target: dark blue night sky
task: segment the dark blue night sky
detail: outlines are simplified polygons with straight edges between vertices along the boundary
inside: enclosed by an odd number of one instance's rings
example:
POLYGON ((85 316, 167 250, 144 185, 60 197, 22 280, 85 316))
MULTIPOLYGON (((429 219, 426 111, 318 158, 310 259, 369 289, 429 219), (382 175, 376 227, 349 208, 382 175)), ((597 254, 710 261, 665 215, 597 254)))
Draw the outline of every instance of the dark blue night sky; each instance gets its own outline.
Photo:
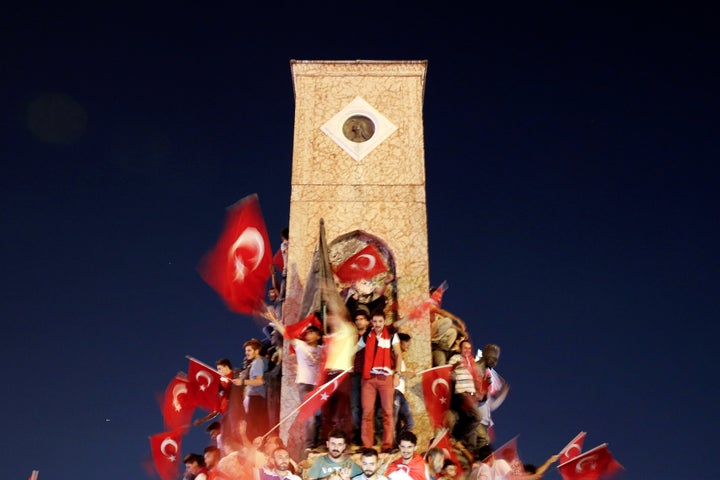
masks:
MULTIPOLYGON (((4 389, 1 402, 7 478, 25 478, 36 468, 42 480, 149 478, 142 465, 150 456, 148 436, 163 430, 157 396, 176 372, 187 368, 186 354, 210 363, 223 355, 240 364, 243 341, 262 334, 253 319, 231 313, 198 275, 195 267, 222 229, 226 207, 248 194, 258 193, 274 249, 279 246, 279 230, 288 224, 294 104, 289 60, 429 60, 424 108, 431 284, 450 283, 442 305, 468 323, 475 344, 498 343, 503 348, 498 370, 511 384, 510 396, 494 416, 499 443, 519 434, 519 452, 525 462, 541 463, 584 429, 586 450, 606 441, 629 479, 714 479, 718 390, 714 345, 718 336, 719 294, 717 162, 720 156, 717 10, 692 4, 637 7, 585 6, 559 2, 523 2, 509 6, 389 1, 344 6, 336 2, 251 4, 6 7, 1 19, 0 122, 0 208, 4 389)), ((207 435, 198 428, 187 437, 184 452, 203 450, 207 435)))

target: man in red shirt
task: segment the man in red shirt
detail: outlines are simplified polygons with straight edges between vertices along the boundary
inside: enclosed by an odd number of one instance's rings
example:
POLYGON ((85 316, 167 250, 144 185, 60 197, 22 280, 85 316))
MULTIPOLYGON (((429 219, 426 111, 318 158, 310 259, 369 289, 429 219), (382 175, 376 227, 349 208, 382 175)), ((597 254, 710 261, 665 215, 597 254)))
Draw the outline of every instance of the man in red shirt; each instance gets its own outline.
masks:
POLYGON ((361 389, 362 417, 361 437, 364 447, 371 448, 374 444, 374 423, 376 399, 379 395, 382 411, 383 430, 381 448, 383 452, 390 452, 393 447, 395 426, 394 411, 394 391, 399 382, 400 369, 402 358, 399 336, 385 325, 385 314, 381 310, 372 314, 372 329, 365 342, 365 356, 361 389))

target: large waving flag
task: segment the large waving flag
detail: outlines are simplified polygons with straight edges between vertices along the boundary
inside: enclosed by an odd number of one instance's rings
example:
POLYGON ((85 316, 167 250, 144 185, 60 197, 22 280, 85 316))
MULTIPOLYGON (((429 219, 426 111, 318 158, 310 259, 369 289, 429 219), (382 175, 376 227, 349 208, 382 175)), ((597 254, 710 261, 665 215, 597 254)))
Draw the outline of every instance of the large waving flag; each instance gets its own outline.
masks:
POLYGON ((235 312, 249 314, 263 311, 266 286, 271 274, 272 254, 265 224, 259 204, 258 196, 254 194, 242 199, 228 208, 225 227, 214 248, 203 257, 197 267, 201 276, 224 300, 229 309, 235 312))
POLYGON ((571 460, 577 456, 582 452, 583 443, 587 432, 582 431, 575 437, 560 451, 558 460, 559 464, 565 463, 571 460))
POLYGON ((180 475, 179 467, 182 463, 181 452, 181 442, 184 431, 178 430, 160 433, 151 436, 150 439, 151 450, 154 464, 156 470, 162 480, 177 480, 180 475))
POLYGON ((370 279, 379 274, 388 270, 382 255, 374 243, 370 243, 349 258, 334 271, 340 281, 347 283, 359 280, 370 279))
POLYGON ((426 370, 422 372, 422 384, 424 400, 432 426, 436 429, 442 427, 445 414, 449 409, 450 405, 451 391, 451 377, 452 365, 445 365, 426 370))
POLYGON ((171 380, 166 389, 162 407, 162 414, 166 430, 174 430, 189 427, 196 404, 192 392, 189 380, 185 374, 178 374, 171 380))
POLYGON ((606 478, 610 478, 624 468, 613 456, 608 449, 607 444, 603 444, 577 456, 569 461, 559 465, 557 468, 564 480, 596 480, 602 477, 606 478))
POLYGON ((204 409, 209 412, 219 411, 220 407, 219 394, 220 390, 221 374, 211 367, 192 357, 188 357, 189 361, 188 376, 189 381, 188 385, 197 406, 204 409))

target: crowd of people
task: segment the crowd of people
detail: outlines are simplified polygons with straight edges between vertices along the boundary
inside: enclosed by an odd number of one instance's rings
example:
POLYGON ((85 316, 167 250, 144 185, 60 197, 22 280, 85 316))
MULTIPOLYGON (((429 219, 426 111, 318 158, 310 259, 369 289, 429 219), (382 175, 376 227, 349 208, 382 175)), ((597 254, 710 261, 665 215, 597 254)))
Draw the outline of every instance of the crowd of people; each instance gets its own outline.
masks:
POLYGON ((538 470, 530 464, 519 468, 502 458, 494 458, 492 412, 500 406, 509 392, 509 385, 495 370, 500 354, 500 346, 490 343, 475 352, 465 323, 437 305, 430 310, 433 367, 451 365, 452 371, 450 407, 439 436, 446 433, 453 452, 439 448, 432 441, 420 455, 418 451, 414 414, 406 397, 406 382, 417 373, 408 371, 404 357, 412 343, 411 328, 404 328, 405 320, 386 313, 394 276, 388 271, 371 280, 359 280, 339 293, 351 318, 329 312, 321 319, 314 315, 292 325, 284 325, 282 318, 285 284, 283 271, 282 281, 275 277, 267 295, 265 338, 248 340, 244 344, 245 357, 243 366, 235 369, 228 358, 218 359, 216 366, 226 385, 220 392, 227 405, 228 397, 242 396, 242 414, 238 418, 238 434, 223 433, 227 424, 216 411, 194 422, 197 426, 214 419, 207 428, 211 441, 202 453, 189 453, 184 460, 187 480, 250 478, 261 480, 331 479, 336 480, 421 480, 539 478, 556 457, 552 457, 538 470), (299 400, 307 399, 319 387, 336 378, 336 384, 318 410, 307 417, 302 430, 302 449, 297 456, 279 437, 281 379, 284 352, 295 357, 295 386, 299 400), (283 350, 283 342, 291 345, 283 350))

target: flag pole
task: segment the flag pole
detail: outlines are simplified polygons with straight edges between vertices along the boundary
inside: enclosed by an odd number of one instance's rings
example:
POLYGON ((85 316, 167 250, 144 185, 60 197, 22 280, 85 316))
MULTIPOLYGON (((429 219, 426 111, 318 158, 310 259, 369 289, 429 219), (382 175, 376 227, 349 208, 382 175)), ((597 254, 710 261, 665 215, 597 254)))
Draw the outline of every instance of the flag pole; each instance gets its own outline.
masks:
POLYGON ((416 375, 421 375, 424 373, 426 373, 435 370, 446 368, 449 366, 447 365, 440 365, 442 366, 438 366, 434 367, 424 370, 416 372, 416 375))
POLYGON ((424 458, 427 458, 427 454, 429 450, 437 446, 442 439, 448 432, 448 428, 442 428, 438 430, 431 443, 428 447, 428 451, 425 453, 424 458))
POLYGON ((209 365, 189 355, 184 356, 189 360, 196 362, 205 367, 213 371, 217 372, 217 370, 209 365))
POLYGON ((283 423, 289 419, 294 415, 305 405, 323 391, 326 386, 342 377, 352 369, 351 367, 342 372, 342 373, 331 380, 327 382, 312 395, 307 398, 301 403, 291 412, 282 419, 271 429, 262 437, 264 439, 272 432, 279 428, 283 423))

